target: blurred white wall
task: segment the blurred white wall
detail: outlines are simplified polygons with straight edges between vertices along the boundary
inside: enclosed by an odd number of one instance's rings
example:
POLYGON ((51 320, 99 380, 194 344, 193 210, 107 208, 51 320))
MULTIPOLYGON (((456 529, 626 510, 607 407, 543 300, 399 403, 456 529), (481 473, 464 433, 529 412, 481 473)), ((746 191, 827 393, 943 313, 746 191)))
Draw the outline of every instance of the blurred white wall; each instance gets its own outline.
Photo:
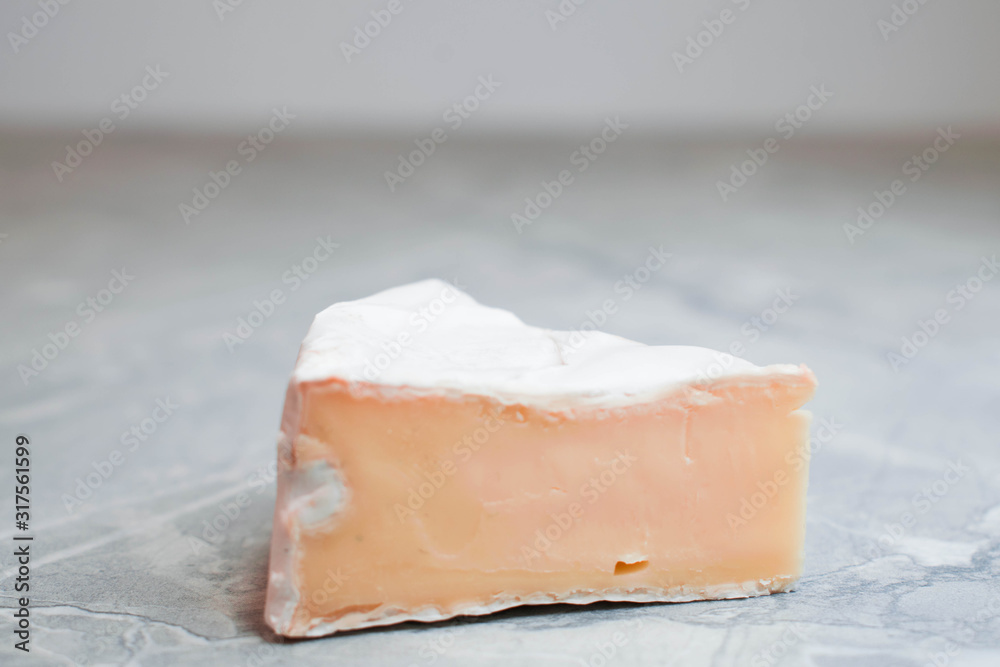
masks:
POLYGON ((423 128, 439 121, 445 109, 475 91, 478 76, 492 75, 502 86, 475 112, 476 129, 540 128, 546 130, 588 128, 605 116, 618 114, 635 126, 668 131, 754 130, 771 127, 777 118, 804 102, 812 85, 825 84, 834 96, 810 124, 810 131, 922 131, 944 122, 994 132, 1000 125, 1000 2, 993 0, 840 0, 831 3, 794 0, 726 0, 698 1, 524 0, 481 2, 401 0, 345 0, 330 3, 301 0, 174 0, 159 3, 124 0, 5 0, 0 7, 0 124, 83 127, 107 115, 114 100, 141 82, 146 66, 157 65, 170 74, 122 123, 134 128, 187 127, 214 129, 262 122, 277 105, 297 114, 297 127, 374 127, 423 128), (400 10, 348 64, 340 44, 353 42, 354 31, 391 6, 400 10), (673 57, 725 10, 730 24, 712 23, 719 36, 701 35, 708 47, 680 72, 673 57), (576 10, 552 29, 552 18, 561 6, 576 10), (887 33, 895 9, 899 29, 887 33), (24 21, 43 24, 34 35, 24 21))

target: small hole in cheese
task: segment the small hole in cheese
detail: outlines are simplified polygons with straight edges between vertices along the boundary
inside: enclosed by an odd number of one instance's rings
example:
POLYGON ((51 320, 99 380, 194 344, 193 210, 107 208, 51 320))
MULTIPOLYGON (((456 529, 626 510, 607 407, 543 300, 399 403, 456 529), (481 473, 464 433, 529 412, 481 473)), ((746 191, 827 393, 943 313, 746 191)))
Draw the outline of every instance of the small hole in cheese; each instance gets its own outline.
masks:
POLYGON ((615 564, 614 575, 621 575, 630 574, 644 569, 648 567, 649 561, 643 560, 638 562, 630 563, 619 561, 615 564))

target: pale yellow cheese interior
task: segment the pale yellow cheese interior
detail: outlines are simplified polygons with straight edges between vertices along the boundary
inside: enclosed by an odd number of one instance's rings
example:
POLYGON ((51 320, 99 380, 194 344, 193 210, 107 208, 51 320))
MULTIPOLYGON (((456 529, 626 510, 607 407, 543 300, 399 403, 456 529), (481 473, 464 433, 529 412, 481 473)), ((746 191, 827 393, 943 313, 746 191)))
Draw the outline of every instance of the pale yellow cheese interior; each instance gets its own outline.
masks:
POLYGON ((654 402, 618 408, 589 407, 559 412, 472 396, 354 390, 341 380, 299 383, 299 433, 289 434, 292 450, 279 485, 276 532, 289 535, 286 551, 293 605, 278 631, 293 636, 406 620, 484 612, 524 602, 584 602, 596 599, 689 599, 737 596, 789 589, 801 572, 807 471, 801 452, 807 443, 808 413, 797 411, 812 395, 816 381, 806 373, 730 378, 699 386, 684 386, 654 402), (282 506, 290 473, 317 465, 335 468, 345 488, 344 501, 328 518, 303 525, 297 512, 282 506))

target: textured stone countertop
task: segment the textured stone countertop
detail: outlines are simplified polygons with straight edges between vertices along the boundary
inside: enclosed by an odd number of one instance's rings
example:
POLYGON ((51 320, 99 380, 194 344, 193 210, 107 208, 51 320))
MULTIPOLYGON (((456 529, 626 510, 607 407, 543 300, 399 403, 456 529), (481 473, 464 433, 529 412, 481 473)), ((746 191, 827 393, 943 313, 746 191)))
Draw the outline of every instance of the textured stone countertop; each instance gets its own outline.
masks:
POLYGON ((281 136, 186 223, 179 209, 237 154, 240 137, 114 136, 59 183, 49 167, 72 138, 0 137, 0 259, 3 329, 0 423, 8 452, 0 460, 5 502, 0 663, 7 665, 738 665, 893 666, 1000 665, 1000 285, 993 262, 1000 251, 1000 146, 962 139, 915 183, 902 174, 905 161, 932 143, 934 132, 894 142, 793 139, 724 203, 716 187, 757 138, 678 143, 628 135, 588 166, 537 219, 517 233, 510 218, 565 168, 574 149, 589 137, 451 140, 391 194, 383 178, 413 137, 354 139, 281 136), (415 623, 309 641, 279 642, 261 622, 274 491, 275 438, 287 379, 312 315, 331 303, 433 275, 457 282, 481 302, 510 309, 531 324, 576 329, 645 258, 651 246, 672 254, 668 262, 603 325, 604 330, 652 344, 694 344, 721 349, 740 341, 754 363, 807 363, 819 378, 814 435, 804 575, 796 592, 754 599, 678 604, 538 607, 431 625, 415 623), (31 654, 13 650, 13 442, 19 432, 32 438, 31 654), (245 341, 229 349, 223 336, 276 288, 285 300, 245 341), (850 241, 844 227, 896 178, 907 180, 887 212, 850 241), (72 322, 77 334, 25 383, 18 369, 72 322), (340 246, 305 279, 287 278, 321 239, 340 246), (776 319, 768 312, 781 291, 794 303, 776 319), (249 500, 227 521, 220 520, 241 493, 249 500))

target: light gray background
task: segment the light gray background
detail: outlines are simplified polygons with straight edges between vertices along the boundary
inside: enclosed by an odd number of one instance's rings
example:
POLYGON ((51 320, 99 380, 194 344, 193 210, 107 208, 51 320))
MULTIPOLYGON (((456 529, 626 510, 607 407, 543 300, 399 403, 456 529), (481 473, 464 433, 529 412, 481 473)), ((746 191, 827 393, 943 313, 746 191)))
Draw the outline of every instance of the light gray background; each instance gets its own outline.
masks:
MULTIPOLYGON (((338 2, 245 0, 231 12, 215 10, 216 5, 240 0, 176 0, 164 4, 123 0, 73 1, 66 5, 15 55, 6 35, 0 46, 0 121, 47 126, 57 123, 76 129, 102 116, 113 99, 133 86, 145 66, 159 63, 173 75, 168 88, 147 100, 129 126, 231 128, 234 121, 256 124, 272 105, 287 105, 301 116, 302 125, 422 129, 437 119, 445 107, 467 95, 479 75, 493 74, 507 86, 476 118, 480 127, 589 131, 590 123, 608 114, 623 114, 646 129, 676 131, 736 129, 756 132, 799 103, 809 85, 825 83, 839 93, 838 108, 828 110, 822 127, 839 131, 919 131, 944 121, 995 129, 1000 101, 998 76, 1000 6, 992 0, 844 0, 834 3, 763 0, 585 1, 553 30, 546 12, 558 10, 561 0, 518 0, 502 3, 400 1, 401 12, 349 64, 340 48, 390 0, 349 0, 338 2), (679 73, 673 57, 725 9, 733 12, 732 21, 692 64, 679 73), (892 19, 894 4, 918 7, 897 32, 881 29, 878 22, 892 19)), ((15 31, 38 9, 36 0, 9 0, 0 7, 0 28, 15 31)))
MULTIPOLYGON (((0 297, 4 314, 0 425, 10 450, 17 432, 33 437, 32 654, 13 652, 10 611, 0 614, 0 663, 30 665, 403 665, 600 664, 599 647, 621 631, 626 641, 608 665, 928 665, 995 665, 1000 657, 1000 450, 1000 280, 991 280, 959 311, 947 296, 1000 250, 1000 167, 995 40, 987 38, 990 3, 927 3, 901 32, 883 43, 873 23, 892 3, 843 3, 845 14, 760 2, 682 77, 668 55, 713 9, 620 9, 594 1, 551 34, 542 3, 525 3, 503 16, 410 4, 361 61, 346 66, 334 47, 371 6, 353 2, 322 21, 322 10, 247 3, 220 23, 210 6, 127 9, 120 3, 69 4, 18 54, 3 52, 0 85, 0 297), (726 347, 739 340, 753 363, 807 362, 821 382, 810 410, 843 426, 812 458, 805 575, 796 593, 757 599, 672 605, 531 608, 463 622, 402 626, 304 642, 278 643, 261 622, 274 487, 267 479, 286 381, 312 315, 330 303, 432 275, 456 282, 482 302, 511 309, 529 323, 570 330, 613 293, 614 282, 641 265, 651 244, 673 254, 667 264, 603 329, 649 343, 726 347), (493 65, 510 68, 504 87, 393 193, 383 177, 493 65), (50 167, 150 65, 161 61, 172 77, 60 183, 50 167), (599 131, 605 115, 620 115, 630 126, 534 224, 517 233, 510 218, 599 131), (716 186, 774 131, 774 123, 824 80, 836 95, 725 203, 716 186), (188 225, 177 210, 266 123, 274 104, 300 115, 188 225), (962 136, 867 232, 849 242, 845 227, 947 125, 962 136), (37 376, 23 383, 17 370, 94 295, 122 268, 136 279, 37 376), (71 513, 63 500, 120 445, 120 436, 168 397, 180 407, 71 513), (276 287, 288 298, 244 344, 230 353, 222 336, 276 287), (886 358, 942 307, 951 318, 909 364, 894 372, 886 358), (319 236, 341 245, 299 290, 291 291, 281 275, 312 252, 319 236), (754 343, 740 329, 770 306, 778 289, 792 289, 798 301, 754 343), (252 499, 214 544, 194 541, 240 492, 252 499), (914 499, 958 462, 970 469, 925 512, 914 499), (901 535, 894 526, 905 511, 917 518, 901 535), (427 62, 436 53, 446 63, 433 75, 427 62), (740 73, 756 62, 754 83, 740 73)), ((4 546, 2 606, 13 606, 10 548, 4 546)), ((34 3, 8 3, 1 14, 6 30, 34 3)), ((12 454, 0 458, 0 476, 11 504, 12 454)), ((11 545, 13 514, 0 539, 11 545)))

